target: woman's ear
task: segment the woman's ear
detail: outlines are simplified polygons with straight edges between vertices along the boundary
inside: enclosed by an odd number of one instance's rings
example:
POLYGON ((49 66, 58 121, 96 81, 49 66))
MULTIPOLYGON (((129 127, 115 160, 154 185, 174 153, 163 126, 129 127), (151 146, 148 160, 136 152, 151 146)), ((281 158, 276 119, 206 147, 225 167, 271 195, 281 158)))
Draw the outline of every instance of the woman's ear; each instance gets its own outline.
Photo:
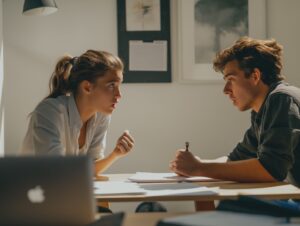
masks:
POLYGON ((90 94, 92 90, 93 86, 94 85, 90 82, 86 80, 85 80, 81 82, 80 87, 80 88, 83 93, 90 94))

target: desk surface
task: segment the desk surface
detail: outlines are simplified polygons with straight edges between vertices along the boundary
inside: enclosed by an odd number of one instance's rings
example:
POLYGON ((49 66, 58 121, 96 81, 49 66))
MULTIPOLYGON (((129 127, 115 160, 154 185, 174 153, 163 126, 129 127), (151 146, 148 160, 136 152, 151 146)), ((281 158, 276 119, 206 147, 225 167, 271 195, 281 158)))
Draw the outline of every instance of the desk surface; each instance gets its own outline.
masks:
MULTIPOLYGON (((200 195, 180 195, 160 196, 138 195, 119 195, 95 196, 98 201, 118 202, 141 201, 208 201, 228 199, 236 199, 240 195, 246 195, 253 196, 266 199, 300 199, 300 189, 292 185, 283 182, 261 183, 240 183, 228 181, 215 181, 213 182, 197 182, 200 186, 215 187, 219 187, 218 194, 200 195)), ((105 174, 109 177, 109 181, 125 181, 133 174, 105 174)))

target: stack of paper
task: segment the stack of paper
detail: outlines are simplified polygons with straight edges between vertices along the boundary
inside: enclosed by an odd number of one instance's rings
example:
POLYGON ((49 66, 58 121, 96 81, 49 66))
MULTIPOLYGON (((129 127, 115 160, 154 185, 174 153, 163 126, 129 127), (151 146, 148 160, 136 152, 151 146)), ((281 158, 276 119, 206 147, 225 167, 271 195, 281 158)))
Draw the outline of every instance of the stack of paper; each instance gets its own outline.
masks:
POLYGON ((137 172, 132 176, 128 178, 129 180, 133 182, 144 183, 159 183, 164 182, 162 183, 169 182, 191 182, 210 181, 215 181, 218 179, 215 179, 207 177, 188 177, 178 176, 177 174, 173 173, 159 173, 141 172, 137 172))
POLYGON ((218 189, 217 187, 213 188, 209 188, 204 186, 200 186, 197 184, 192 183, 188 183, 182 182, 184 183, 173 183, 147 184, 139 184, 139 187, 146 191, 146 195, 151 196, 178 196, 194 196, 209 195, 213 195, 218 193, 218 189))
POLYGON ((197 185, 199 184, 187 183, 171 183, 149 184, 140 184, 129 182, 121 182, 111 181, 103 182, 95 181, 94 184, 94 194, 97 195, 135 195, 158 196, 182 195, 190 196, 193 195, 212 195, 218 193, 218 188, 209 188, 202 186, 197 185))

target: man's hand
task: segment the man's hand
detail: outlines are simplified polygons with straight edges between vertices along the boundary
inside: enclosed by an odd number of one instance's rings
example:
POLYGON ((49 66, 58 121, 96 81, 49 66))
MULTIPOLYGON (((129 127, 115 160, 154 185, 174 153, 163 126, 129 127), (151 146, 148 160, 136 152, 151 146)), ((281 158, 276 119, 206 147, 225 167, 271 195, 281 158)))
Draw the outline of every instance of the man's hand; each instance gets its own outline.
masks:
POLYGON ((202 176, 200 175, 199 175, 201 164, 200 158, 193 155, 190 151, 185 151, 184 149, 180 149, 176 151, 176 155, 174 160, 170 162, 169 166, 171 170, 180 175, 187 176, 202 176))
POLYGON ((134 145, 134 140, 132 136, 130 135, 128 130, 125 130, 123 134, 121 136, 117 141, 116 147, 115 148, 113 152, 117 157, 121 157, 129 153, 132 149, 134 145))

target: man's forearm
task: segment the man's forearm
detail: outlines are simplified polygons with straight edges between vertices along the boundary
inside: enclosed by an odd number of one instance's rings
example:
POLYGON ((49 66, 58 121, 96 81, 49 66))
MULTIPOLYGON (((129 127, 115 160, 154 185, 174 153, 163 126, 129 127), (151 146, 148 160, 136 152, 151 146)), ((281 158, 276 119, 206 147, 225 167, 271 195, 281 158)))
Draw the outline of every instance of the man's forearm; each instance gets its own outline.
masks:
POLYGON ((227 156, 223 156, 215 159, 201 159, 199 158, 200 161, 206 163, 224 163, 228 161, 228 157, 227 156))
POLYGON ((202 163, 197 170, 196 174, 198 175, 210 177, 219 179, 224 180, 229 180, 243 182, 271 182, 276 181, 269 173, 261 164, 257 159, 250 159, 248 160, 233 161, 224 163, 202 163))

